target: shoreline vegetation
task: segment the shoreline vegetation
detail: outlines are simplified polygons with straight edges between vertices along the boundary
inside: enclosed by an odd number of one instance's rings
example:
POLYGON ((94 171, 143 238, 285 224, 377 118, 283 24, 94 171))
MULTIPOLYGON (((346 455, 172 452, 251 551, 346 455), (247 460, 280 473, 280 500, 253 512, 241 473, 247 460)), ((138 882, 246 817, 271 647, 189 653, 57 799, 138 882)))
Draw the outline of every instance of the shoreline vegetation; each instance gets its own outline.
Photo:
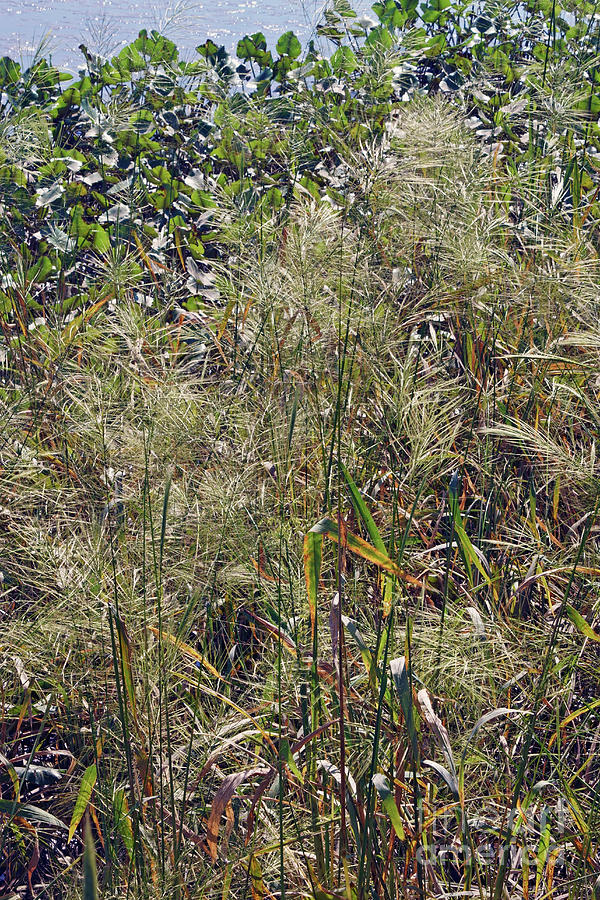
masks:
POLYGON ((169 39, 146 30, 111 60, 82 47, 82 67, 75 81, 39 56, 26 71, 8 57, 0 60, 0 896, 7 898, 219 898, 567 900, 600 898, 600 587, 598 432, 600 412, 600 18, 592 2, 397 0, 375 3, 371 20, 335 0, 317 30, 329 53, 286 32, 270 50, 260 32, 240 40, 235 59, 209 40, 186 62, 169 39))

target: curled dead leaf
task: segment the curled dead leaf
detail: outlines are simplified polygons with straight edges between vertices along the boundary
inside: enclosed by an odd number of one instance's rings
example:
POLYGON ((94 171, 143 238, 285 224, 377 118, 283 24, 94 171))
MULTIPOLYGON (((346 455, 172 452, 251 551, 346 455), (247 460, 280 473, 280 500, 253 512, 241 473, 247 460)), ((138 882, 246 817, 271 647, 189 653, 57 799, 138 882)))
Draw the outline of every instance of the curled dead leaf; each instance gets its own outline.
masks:
POLYGON ((207 842, 211 858, 215 863, 217 860, 219 827, 222 814, 238 788, 244 783, 257 776, 265 776, 271 773, 271 768, 256 767, 250 769, 230 774, 224 780, 214 797, 207 826, 207 842))

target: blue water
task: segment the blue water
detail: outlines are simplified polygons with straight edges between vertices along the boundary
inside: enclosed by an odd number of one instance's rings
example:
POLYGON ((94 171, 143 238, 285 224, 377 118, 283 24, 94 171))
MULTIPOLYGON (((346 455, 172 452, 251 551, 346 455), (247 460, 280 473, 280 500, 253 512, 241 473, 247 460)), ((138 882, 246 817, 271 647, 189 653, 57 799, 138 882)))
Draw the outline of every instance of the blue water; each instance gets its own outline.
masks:
MULTIPOLYGON (((205 0, 0 0, 0 55, 8 55, 28 63, 41 41, 45 41, 55 64, 74 71, 81 61, 78 45, 83 42, 90 48, 107 56, 137 36, 139 29, 157 27, 174 40, 183 51, 191 54, 194 48, 208 37, 234 51, 238 39, 245 34, 260 30, 264 32, 271 46, 283 31, 293 29, 303 41, 310 37, 326 0, 205 0)), ((357 0, 353 7, 363 13, 369 9, 369 0, 357 0)))

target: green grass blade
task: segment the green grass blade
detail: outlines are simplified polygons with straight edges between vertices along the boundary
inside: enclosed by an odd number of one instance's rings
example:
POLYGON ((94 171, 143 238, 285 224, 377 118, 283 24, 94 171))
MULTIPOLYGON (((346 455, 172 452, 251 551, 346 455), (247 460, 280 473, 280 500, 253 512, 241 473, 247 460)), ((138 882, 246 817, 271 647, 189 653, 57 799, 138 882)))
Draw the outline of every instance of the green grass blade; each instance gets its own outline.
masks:
POLYGON ((98 891, 97 879, 96 856, 95 847, 90 824, 89 818, 86 818, 84 831, 85 837, 85 844, 83 858, 83 900, 98 900, 99 896, 98 891))
POLYGON ((350 492, 351 501, 358 518, 362 520, 366 528, 372 543, 382 554, 388 555, 385 545, 378 528, 366 504, 348 470, 346 466, 342 462, 341 470, 350 492))

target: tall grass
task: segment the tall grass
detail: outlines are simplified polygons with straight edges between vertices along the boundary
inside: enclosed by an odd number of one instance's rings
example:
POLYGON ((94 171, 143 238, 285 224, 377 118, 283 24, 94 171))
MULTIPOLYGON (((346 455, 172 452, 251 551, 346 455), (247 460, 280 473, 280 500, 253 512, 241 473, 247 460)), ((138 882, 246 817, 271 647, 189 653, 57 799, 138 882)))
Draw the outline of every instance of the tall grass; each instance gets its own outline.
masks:
MULTIPOLYGON (((95 276, 118 298, 113 309, 102 309, 74 340, 63 330, 27 334, 6 363, 0 448, 2 721, 2 869, 7 895, 84 896, 229 898, 590 897, 598 874, 598 526, 597 415, 600 379, 597 239, 574 210, 553 206, 543 161, 537 151, 515 172, 454 106, 418 99, 390 117, 383 140, 342 147, 348 188, 341 206, 300 193, 287 212, 254 217, 225 191, 213 216, 224 254, 211 267, 220 298, 191 315, 143 312, 134 300, 133 271, 123 256, 99 255, 95 276), (71 842, 47 813, 76 828, 71 842), (54 360, 41 381, 39 359, 54 360)), ((190 275, 176 267, 152 273, 153 288, 166 300, 190 275)))

